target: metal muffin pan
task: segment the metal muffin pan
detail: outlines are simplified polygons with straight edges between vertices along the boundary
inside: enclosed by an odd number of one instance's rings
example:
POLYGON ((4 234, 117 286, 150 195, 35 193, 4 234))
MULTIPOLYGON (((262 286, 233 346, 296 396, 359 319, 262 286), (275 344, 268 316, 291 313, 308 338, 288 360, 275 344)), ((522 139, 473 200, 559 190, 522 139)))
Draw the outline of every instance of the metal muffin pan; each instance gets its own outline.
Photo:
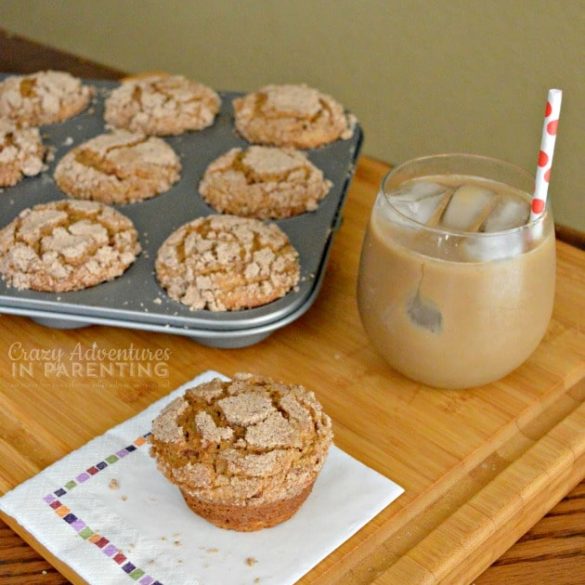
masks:
MULTIPOLYGON (((98 324, 185 335, 203 344, 219 347, 241 347, 255 343, 301 316, 314 303, 323 280, 333 235, 340 223, 342 209, 363 140, 362 128, 357 124, 352 137, 307 152, 309 158, 334 185, 315 211, 276 222, 288 236, 300 255, 301 279, 298 289, 275 301, 257 308, 230 312, 195 311, 169 298, 154 276, 154 263, 159 247, 171 233, 186 222, 215 212, 198 194, 198 185, 208 164, 231 148, 250 145, 237 134, 233 122, 232 99, 242 94, 233 92, 220 92, 222 104, 220 113, 210 128, 165 139, 180 156, 183 167, 180 180, 170 190, 147 201, 115 207, 133 221, 138 231, 143 250, 134 264, 119 278, 82 291, 62 293, 46 293, 10 288, 0 280, 0 313, 28 316, 42 324, 57 328, 72 328, 98 324)), ((97 89, 92 105, 87 111, 63 123, 41 127, 44 144, 54 149, 54 157, 46 171, 37 177, 28 178, 0 193, 0 228, 5 226, 25 208, 68 197, 58 189, 52 178, 56 164, 69 149, 105 131, 103 116, 104 99, 117 82, 85 80, 97 89)))

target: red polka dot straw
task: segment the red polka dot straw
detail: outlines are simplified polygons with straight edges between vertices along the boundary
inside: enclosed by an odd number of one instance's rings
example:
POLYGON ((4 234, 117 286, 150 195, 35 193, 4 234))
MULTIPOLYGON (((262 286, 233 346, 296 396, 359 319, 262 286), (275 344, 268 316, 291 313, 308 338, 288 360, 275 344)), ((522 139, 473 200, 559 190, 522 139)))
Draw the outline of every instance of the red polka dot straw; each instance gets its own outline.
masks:
POLYGON ((548 93, 541 143, 538 160, 535 183, 535 190, 532 198, 530 219, 534 220, 541 216, 545 209, 552 165, 562 98, 562 91, 558 89, 550 89, 548 93))

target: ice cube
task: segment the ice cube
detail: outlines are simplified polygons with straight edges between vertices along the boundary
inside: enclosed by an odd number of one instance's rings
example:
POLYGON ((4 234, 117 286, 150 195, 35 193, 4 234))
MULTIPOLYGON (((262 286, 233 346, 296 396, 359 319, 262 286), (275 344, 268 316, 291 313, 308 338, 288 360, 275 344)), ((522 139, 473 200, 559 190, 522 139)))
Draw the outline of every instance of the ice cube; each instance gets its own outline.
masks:
POLYGON ((452 191, 443 185, 437 183, 412 181, 401 186, 400 190, 391 195, 391 201, 393 206, 401 213, 407 217, 421 224, 433 225, 437 223, 448 201, 452 191))
POLYGON ((478 230, 497 202, 497 197, 491 190, 472 184, 464 184, 455 191, 442 217, 441 224, 445 228, 458 230, 462 231, 473 232, 478 230))
POLYGON ((516 196, 502 196, 495 208, 487 218, 483 225, 482 231, 487 232, 491 232, 502 231, 525 225, 528 221, 530 210, 530 206, 528 201, 516 196))
POLYGON ((420 199, 431 195, 435 195, 445 191, 447 187, 439 183, 414 179, 416 180, 411 180, 402 184, 394 196, 399 197, 404 197, 410 199, 420 199))
POLYGON ((438 193, 440 194, 430 196, 416 200, 407 200, 393 201, 394 207, 404 215, 411 219, 423 224, 436 223, 437 218, 436 216, 441 214, 449 198, 449 193, 438 193))
POLYGON ((495 235, 475 236, 465 241, 464 248, 465 260, 473 262, 485 262, 489 261, 502 260, 516 256, 523 253, 526 249, 526 235, 518 232, 512 232, 506 235, 495 235))

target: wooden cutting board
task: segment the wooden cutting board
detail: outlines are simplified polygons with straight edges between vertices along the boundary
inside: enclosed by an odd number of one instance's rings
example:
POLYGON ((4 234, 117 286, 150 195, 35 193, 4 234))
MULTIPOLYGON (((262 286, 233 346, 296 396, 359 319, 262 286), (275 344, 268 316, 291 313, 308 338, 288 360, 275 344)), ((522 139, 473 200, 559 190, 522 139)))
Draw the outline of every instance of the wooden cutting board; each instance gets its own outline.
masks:
MULTIPOLYGON (((558 243, 558 286, 554 316, 544 342, 526 364, 503 381, 470 391, 439 391, 415 384, 390 370, 372 349, 359 322, 354 294, 361 239, 380 179, 389 167, 381 163, 362 159, 346 206, 344 223, 336 238, 324 287, 315 305, 303 318, 257 346, 236 350, 207 349, 183 338, 101 327, 70 331, 48 330, 22 318, 0 316, 0 489, 3 493, 110 427, 126 419, 202 370, 213 368, 230 375, 237 371, 256 371, 313 388, 334 420, 338 446, 405 487, 406 493, 311 572, 300 582, 326 584, 422 585, 471 582, 585 476, 585 253, 565 244, 558 243), (78 347, 122 348, 170 350, 168 376, 71 378, 40 371, 14 371, 9 349, 16 342, 22 350, 62 349, 67 355, 78 347)), ((51 562, 75 584, 83 582, 67 567, 52 558, 51 562)), ((4 518, 22 537, 46 555, 40 546, 9 518, 4 518)))

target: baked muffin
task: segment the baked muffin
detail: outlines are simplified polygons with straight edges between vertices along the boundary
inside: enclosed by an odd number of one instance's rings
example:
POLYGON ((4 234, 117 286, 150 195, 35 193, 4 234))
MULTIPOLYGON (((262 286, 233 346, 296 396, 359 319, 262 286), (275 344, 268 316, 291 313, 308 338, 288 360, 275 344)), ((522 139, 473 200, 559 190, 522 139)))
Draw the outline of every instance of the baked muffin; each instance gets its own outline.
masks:
POLYGON ((217 93, 205 85, 178 75, 155 75, 142 78, 127 80, 111 93, 105 103, 105 121, 113 127, 153 135, 177 135, 187 131, 200 130, 211 125, 219 111, 221 102, 217 93))
POLYGON ((160 138, 120 130, 97 136, 69 151, 59 162, 55 171, 55 180, 60 189, 71 197, 82 199, 88 199, 108 204, 126 204, 146 200, 168 190, 180 177, 181 164, 178 156, 168 144, 160 138))
POLYGON ((341 138, 349 138, 352 133, 349 122, 342 106, 331 97, 301 83, 300 85, 268 85, 253 93, 248 94, 233 101, 236 128, 245 139, 252 143, 294 147, 304 149, 319 147, 341 138))
POLYGON ((310 162, 304 153, 293 149, 262 146, 252 146, 246 149, 235 148, 222 155, 208 166, 199 187, 200 193, 206 202, 219 212, 261 219, 280 219, 315 210, 319 202, 330 190, 331 182, 325 179, 322 171, 310 162))
POLYGON ((333 438, 331 419, 325 414, 313 393, 298 385, 288 385, 260 376, 239 373, 230 381, 214 380, 191 389, 168 405, 153 422, 151 455, 156 459, 159 470, 178 487, 191 510, 219 527, 241 531, 253 531, 273 526, 290 518, 307 498, 323 465, 333 438))
POLYGON ((9 121, 0 119, 0 187, 13 186, 25 177, 38 175, 44 168, 43 162, 46 151, 43 145, 38 128, 19 128, 9 121))
POLYGON ((134 262, 140 250, 137 232, 131 220, 112 208, 95 202, 66 200, 59 200, 23 210, 16 218, 0 231, 0 275, 8 285, 16 288, 50 292, 64 292, 84 289, 118 277, 134 262))
POLYGON ((93 89, 88 86, 82 84, 81 80, 65 72, 48 70, 27 75, 11 76, 0 82, 0 117, 10 120, 21 126, 36 126, 61 122, 78 114, 87 107, 93 94, 93 89))
POLYGON ((159 249, 155 263, 156 275, 159 282, 171 298, 185 304, 192 310, 229 311, 255 307, 269 303, 283 296, 299 283, 300 266, 297 252, 286 235, 276 224, 264 223, 259 220, 226 215, 211 215, 198 218, 184 225, 171 234, 159 249))

